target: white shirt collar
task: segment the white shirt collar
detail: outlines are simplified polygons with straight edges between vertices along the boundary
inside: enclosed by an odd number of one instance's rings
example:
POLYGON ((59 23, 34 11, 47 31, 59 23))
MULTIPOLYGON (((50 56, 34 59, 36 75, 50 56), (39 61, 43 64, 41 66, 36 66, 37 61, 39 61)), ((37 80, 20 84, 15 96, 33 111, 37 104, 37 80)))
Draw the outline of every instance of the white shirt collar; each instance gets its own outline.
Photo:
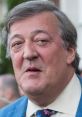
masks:
MULTIPOLYGON (((80 83, 75 73, 74 75, 70 82, 69 83, 63 91, 57 98, 55 101, 46 107, 44 108, 50 108, 48 109, 56 110, 56 111, 68 114, 75 115, 79 102, 81 94, 81 88, 80 83)), ((36 105, 29 100, 28 103, 26 114, 26 117, 30 117, 30 115, 31 115, 35 112, 40 109, 43 109, 37 105, 36 105)))

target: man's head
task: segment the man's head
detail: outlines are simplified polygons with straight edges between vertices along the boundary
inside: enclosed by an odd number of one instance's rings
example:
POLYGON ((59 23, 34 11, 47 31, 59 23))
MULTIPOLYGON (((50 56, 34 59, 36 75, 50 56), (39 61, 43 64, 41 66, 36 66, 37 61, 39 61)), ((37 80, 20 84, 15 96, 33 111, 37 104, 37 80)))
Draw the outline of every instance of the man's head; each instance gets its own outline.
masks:
POLYGON ((6 100, 10 101, 9 102, 13 101, 19 97, 19 91, 18 86, 14 77, 12 74, 3 74, 5 75, 0 75, 0 97, 1 97, 6 100))
POLYGON ((76 30, 72 24, 69 20, 52 2, 46 1, 29 1, 31 2, 26 2, 19 5, 12 10, 9 15, 8 18, 6 25, 6 36, 5 40, 7 48, 7 54, 9 54, 11 58, 16 78, 17 81, 20 86, 29 97, 33 99, 34 96, 39 94, 40 98, 42 93, 45 97, 46 96, 50 95, 50 102, 60 93, 70 80, 73 75, 74 71, 78 71, 79 57, 76 51, 77 45, 77 35, 76 30))

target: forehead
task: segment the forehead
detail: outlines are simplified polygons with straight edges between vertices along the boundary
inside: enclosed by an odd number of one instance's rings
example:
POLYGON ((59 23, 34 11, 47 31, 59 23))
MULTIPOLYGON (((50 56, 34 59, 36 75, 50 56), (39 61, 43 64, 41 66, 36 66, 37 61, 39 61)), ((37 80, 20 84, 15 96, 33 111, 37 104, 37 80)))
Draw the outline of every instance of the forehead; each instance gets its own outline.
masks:
POLYGON ((53 34, 54 32, 58 32, 59 29, 58 24, 58 19, 57 18, 53 13, 49 12, 43 12, 29 17, 27 17, 25 19, 17 21, 11 25, 10 29, 10 33, 11 37, 15 34, 20 33, 25 35, 25 34, 27 31, 29 35, 30 32, 33 32, 37 30, 41 30, 49 32, 53 34))

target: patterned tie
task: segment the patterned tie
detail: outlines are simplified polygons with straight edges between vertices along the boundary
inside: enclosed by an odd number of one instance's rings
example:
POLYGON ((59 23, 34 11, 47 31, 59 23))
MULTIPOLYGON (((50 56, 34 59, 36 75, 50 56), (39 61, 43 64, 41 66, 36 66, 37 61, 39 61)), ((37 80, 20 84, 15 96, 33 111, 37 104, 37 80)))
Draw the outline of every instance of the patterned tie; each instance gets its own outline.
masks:
POLYGON ((39 110, 30 117, 50 117, 52 115, 56 114, 58 112, 53 110, 47 109, 42 109, 44 110, 39 110))

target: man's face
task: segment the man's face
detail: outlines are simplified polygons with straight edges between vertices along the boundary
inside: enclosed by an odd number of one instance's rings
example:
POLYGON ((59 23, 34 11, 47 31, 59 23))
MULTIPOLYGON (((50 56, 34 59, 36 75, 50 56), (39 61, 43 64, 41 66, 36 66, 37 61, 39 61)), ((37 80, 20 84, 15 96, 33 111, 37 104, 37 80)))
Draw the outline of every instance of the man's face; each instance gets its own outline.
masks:
POLYGON ((43 13, 33 16, 27 18, 23 20, 15 22, 11 27, 10 29, 9 40, 10 54, 12 61, 13 66, 17 82, 26 94, 31 95, 38 95, 50 93, 54 94, 55 90, 57 91, 58 86, 59 87, 63 87, 63 86, 66 82, 67 72, 69 71, 66 72, 68 64, 70 64, 72 60, 68 60, 68 59, 70 55, 68 51, 64 48, 64 43, 60 36, 59 35, 59 31, 57 18, 51 13, 49 12, 43 12, 43 13))

